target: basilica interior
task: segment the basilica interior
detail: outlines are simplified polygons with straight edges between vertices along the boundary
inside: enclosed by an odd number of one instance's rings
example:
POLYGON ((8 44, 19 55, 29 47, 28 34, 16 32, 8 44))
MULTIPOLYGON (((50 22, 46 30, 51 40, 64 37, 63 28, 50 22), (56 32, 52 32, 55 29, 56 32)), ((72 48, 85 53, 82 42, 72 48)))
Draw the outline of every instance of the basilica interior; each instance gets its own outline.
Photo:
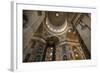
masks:
POLYGON ((23 10, 23 45, 23 61, 24 63, 29 62, 35 62, 58 61, 62 61, 79 60, 86 60, 91 59, 91 13, 72 12, 52 11, 43 11, 27 10, 23 10))

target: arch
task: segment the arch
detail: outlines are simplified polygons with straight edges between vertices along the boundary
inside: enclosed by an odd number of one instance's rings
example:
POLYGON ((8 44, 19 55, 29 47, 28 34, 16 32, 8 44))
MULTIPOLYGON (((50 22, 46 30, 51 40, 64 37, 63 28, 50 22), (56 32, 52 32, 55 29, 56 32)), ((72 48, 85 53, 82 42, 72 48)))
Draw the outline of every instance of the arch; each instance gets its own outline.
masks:
POLYGON ((42 38, 38 37, 32 37, 32 39, 41 41, 42 42, 46 44, 46 40, 42 38))

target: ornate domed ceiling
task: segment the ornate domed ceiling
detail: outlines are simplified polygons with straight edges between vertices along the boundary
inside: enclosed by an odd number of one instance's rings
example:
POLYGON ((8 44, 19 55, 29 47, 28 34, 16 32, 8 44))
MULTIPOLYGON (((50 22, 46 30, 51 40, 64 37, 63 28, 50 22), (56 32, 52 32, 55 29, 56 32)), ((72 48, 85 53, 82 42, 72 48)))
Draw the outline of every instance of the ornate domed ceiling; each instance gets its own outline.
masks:
MULTIPOLYGON (((90 40, 86 39, 88 38, 86 37, 91 38, 89 33, 85 31, 87 31, 87 29, 81 29, 81 28, 83 24, 86 25, 87 22, 88 26, 90 21, 86 15, 86 13, 84 16, 84 13, 74 13, 66 12, 42 11, 27 11, 29 10, 23 12, 25 13, 23 14, 27 15, 28 19, 27 25, 24 25, 28 27, 24 28, 23 27, 24 32, 23 37, 24 35, 23 40, 23 46, 25 46, 25 48, 23 48, 23 62, 33 62, 50 61, 54 61, 71 60, 80 60, 91 59, 91 54, 88 50, 87 46, 84 42, 87 41, 86 43, 89 43, 90 40), (80 20, 83 21, 84 19, 84 23, 81 22, 82 24, 80 25, 80 20), (88 34, 85 34, 86 33, 88 34)), ((25 17, 24 19, 23 17, 23 23, 24 21, 25 17)), ((87 45, 89 46, 91 46, 92 45, 87 45)), ((88 31, 90 31, 89 29, 88 31)))
POLYGON ((45 29, 50 33, 54 35, 54 34, 59 35, 64 34, 62 33, 66 32, 67 28, 67 17, 66 13, 62 12, 47 12, 47 16, 44 24, 45 25, 45 29))
POLYGON ((57 27, 60 26, 62 26, 64 23, 66 19, 66 14, 63 12, 48 12, 48 18, 51 24, 57 27))

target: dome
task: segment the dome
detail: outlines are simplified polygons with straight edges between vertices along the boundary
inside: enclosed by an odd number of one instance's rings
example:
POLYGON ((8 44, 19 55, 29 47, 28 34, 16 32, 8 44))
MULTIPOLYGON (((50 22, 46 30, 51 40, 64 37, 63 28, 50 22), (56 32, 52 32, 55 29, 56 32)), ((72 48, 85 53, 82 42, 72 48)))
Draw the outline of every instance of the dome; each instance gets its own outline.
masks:
POLYGON ((58 27, 58 26, 62 26, 64 23, 66 19, 66 14, 63 12, 48 12, 48 18, 51 24, 58 27))

